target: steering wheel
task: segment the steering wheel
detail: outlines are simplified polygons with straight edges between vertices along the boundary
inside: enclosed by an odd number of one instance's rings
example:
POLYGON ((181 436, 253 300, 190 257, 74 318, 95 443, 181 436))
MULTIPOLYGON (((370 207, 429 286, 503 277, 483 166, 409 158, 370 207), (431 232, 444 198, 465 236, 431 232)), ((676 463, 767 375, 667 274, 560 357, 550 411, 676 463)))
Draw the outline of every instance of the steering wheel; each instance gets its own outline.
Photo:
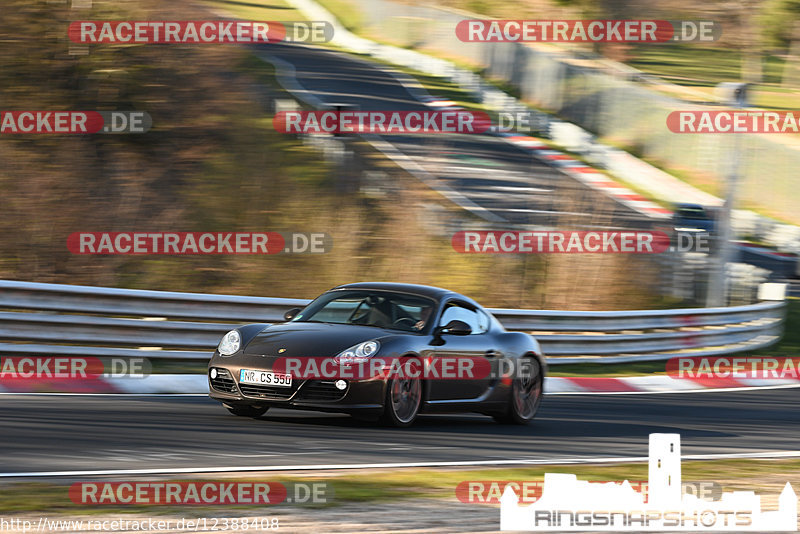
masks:
POLYGON ((413 318, 406 317, 402 317, 397 319, 393 322, 393 326, 408 326, 409 328, 413 328, 416 324, 418 322, 412 319, 413 318))

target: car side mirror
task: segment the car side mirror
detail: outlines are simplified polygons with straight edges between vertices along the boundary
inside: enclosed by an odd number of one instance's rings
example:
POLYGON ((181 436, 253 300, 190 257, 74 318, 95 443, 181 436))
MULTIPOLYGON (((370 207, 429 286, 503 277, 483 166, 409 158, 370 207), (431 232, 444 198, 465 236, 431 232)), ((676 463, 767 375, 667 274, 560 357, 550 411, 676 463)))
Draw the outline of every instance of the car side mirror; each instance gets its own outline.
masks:
POLYGON ((297 307, 289 310, 285 312, 284 317, 285 321, 290 321, 298 315, 302 309, 302 308, 297 307))
POLYGON ((463 336, 464 335, 468 335, 472 333, 471 327, 465 322, 460 320, 454 319, 444 326, 437 328, 437 334, 447 334, 463 336))

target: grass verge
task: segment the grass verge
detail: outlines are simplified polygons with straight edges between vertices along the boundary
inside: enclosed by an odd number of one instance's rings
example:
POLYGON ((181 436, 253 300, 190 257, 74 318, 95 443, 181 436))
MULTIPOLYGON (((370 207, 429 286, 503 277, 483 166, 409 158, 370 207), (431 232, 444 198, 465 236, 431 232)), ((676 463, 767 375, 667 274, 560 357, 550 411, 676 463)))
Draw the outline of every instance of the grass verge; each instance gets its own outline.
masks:
MULTIPOLYGON (((326 482, 333 488, 334 500, 324 505, 306 505, 311 507, 334 506, 350 503, 389 502, 404 499, 454 499, 457 485, 464 481, 542 481, 545 473, 572 473, 584 480, 639 481, 648 479, 648 467, 646 463, 626 463, 609 465, 561 465, 519 468, 459 470, 443 469, 420 469, 338 474, 331 476, 307 475, 266 477, 271 482, 289 483, 294 482, 326 482)), ((6 483, 0 495, 0 514, 22 514, 36 512, 89 515, 131 513, 135 514, 148 513, 156 515, 187 514, 187 507, 159 506, 78 505, 68 498, 69 483, 42 482, 38 483, 6 483)), ((800 459, 780 460, 741 460, 683 461, 682 478, 687 481, 714 481, 719 483, 725 491, 753 491, 778 493, 784 483, 800 476, 800 459)), ((264 505, 244 506, 226 506, 224 510, 264 510, 264 505)), ((203 479, 201 481, 253 481, 255 477, 203 479)), ((218 510, 222 507, 190 506, 192 512, 218 510)), ((265 477, 259 476, 257 481, 264 482, 265 477)))

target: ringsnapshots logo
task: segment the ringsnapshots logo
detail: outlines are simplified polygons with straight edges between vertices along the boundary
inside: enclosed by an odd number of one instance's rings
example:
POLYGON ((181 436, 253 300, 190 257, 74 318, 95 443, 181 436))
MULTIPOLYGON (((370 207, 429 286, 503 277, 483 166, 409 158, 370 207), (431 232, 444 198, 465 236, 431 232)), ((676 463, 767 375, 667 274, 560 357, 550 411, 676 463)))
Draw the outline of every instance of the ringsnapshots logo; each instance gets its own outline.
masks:
POLYGON ((709 501, 692 494, 682 492, 680 434, 649 434, 648 500, 627 481, 620 483, 594 483, 578 480, 576 475, 546 473, 540 498, 531 504, 520 504, 520 497, 512 486, 506 486, 501 498, 500 513, 500 530, 537 531, 624 531, 630 532, 673 531, 753 531, 758 532, 797 531, 797 497, 791 485, 787 482, 778 498, 778 511, 765 511, 761 510, 761 498, 752 491, 741 491, 722 493, 717 500, 709 501))
POLYGON ((333 249, 333 238, 325 233, 279 232, 74 232, 67 238, 67 248, 71 253, 81 255, 263 255, 307 253, 316 254, 326 253, 333 249))
POLYGON ((215 21, 74 21, 68 27, 68 37, 73 43, 88 44, 132 43, 143 44, 202 44, 225 43, 276 43, 283 42, 306 43, 328 43, 333 37, 333 26, 327 21, 232 21, 219 20, 215 21))
POLYGON ((470 19, 460 21, 455 28, 456 37, 463 42, 577 42, 592 43, 603 42, 636 43, 696 42, 712 42, 720 38, 722 32, 721 25, 715 21, 625 20, 491 20, 470 19))
POLYGON ((138 111, 0 111, 0 135, 21 134, 142 134, 148 132, 152 125, 152 120, 148 112, 138 111))

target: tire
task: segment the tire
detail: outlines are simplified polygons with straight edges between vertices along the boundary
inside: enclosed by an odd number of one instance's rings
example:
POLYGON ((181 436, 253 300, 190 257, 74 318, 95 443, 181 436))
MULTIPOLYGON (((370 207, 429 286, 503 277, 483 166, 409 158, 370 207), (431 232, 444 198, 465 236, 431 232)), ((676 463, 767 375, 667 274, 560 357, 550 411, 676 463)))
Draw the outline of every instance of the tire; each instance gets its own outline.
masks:
POLYGON ((394 378, 387 382, 383 416, 379 419, 383 425, 395 427, 410 427, 418 417, 422 396, 422 381, 411 378, 394 378))
POLYGON ((543 378, 542 367, 538 359, 531 357, 526 357, 520 360, 520 369, 527 368, 528 371, 512 379, 511 389, 507 409, 502 413, 494 414, 493 418, 499 423, 525 425, 531 422, 535 416, 542 398, 543 386, 543 378))
POLYGON ((270 408, 266 407, 242 406, 237 406, 233 407, 225 406, 228 411, 232 414, 237 416, 246 417, 257 418, 261 416, 270 408))

